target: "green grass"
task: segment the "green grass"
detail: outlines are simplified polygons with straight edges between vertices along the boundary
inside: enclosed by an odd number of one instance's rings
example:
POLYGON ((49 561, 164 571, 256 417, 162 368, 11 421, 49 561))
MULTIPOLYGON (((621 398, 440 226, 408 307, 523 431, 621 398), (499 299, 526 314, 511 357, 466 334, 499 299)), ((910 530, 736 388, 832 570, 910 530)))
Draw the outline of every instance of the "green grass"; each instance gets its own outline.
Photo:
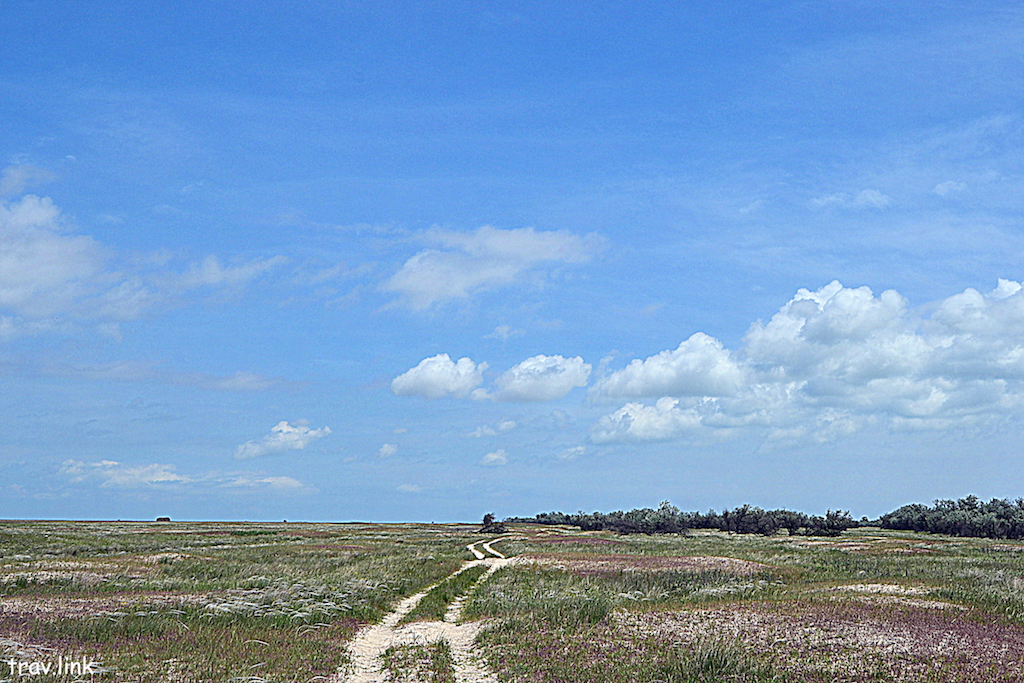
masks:
POLYGON ((389 680, 398 683, 454 683, 456 679, 450 646, 443 640, 426 645, 407 645, 390 647, 383 655, 383 668, 388 674, 389 680))
POLYGON ((448 607, 455 599, 466 594, 487 570, 487 566, 475 565, 443 581, 428 592, 420 601, 415 608, 402 619, 402 623, 423 620, 443 620, 448 607))
POLYGON ((482 634, 479 643, 488 654, 492 667, 504 673, 504 680, 566 683, 783 683, 787 678, 737 643, 720 640, 705 641, 694 648, 679 647, 659 639, 624 640, 609 629, 597 624, 578 625, 570 629, 553 628, 544 622, 538 623, 529 619, 513 618, 482 634))
POLYGON ((11 656, 18 642, 52 648, 51 652, 88 654, 112 669, 97 680, 153 682, 175 677, 198 681, 256 680, 305 682, 316 676, 329 676, 344 662, 347 644, 360 624, 378 622, 399 600, 443 580, 463 563, 466 543, 475 539, 473 526, 430 525, 181 523, 0 523, 0 595, 30 606, 38 601, 45 609, 0 614, 0 655, 11 656))
MULTIPOLYGON (((650 557, 721 556, 762 563, 766 570, 748 577, 716 571, 620 570, 586 574, 531 564, 508 566, 481 583, 482 565, 446 580, 466 560, 465 544, 479 539, 473 526, 435 525, 183 523, 79 523, 7 522, 0 524, 0 596, 6 603, 0 618, 0 655, 7 657, 16 643, 52 648, 52 652, 93 656, 113 669, 96 680, 147 683, 172 679, 202 681, 306 681, 331 674, 344 662, 347 643, 361 625, 378 621, 401 599, 435 585, 407 619, 442 619, 451 600, 468 593, 463 619, 492 619, 480 637, 482 652, 504 681, 598 682, 825 681, 847 653, 808 657, 806 670, 794 675, 794 661, 721 633, 686 641, 685 647, 628 626, 667 615, 718 609, 722 614, 825 615, 843 624, 858 619, 897 623, 957 624, 962 633, 1003 634, 1012 654, 1024 640, 1024 543, 936 536, 865 528, 851 530, 836 539, 742 536, 713 532, 648 537, 587 533, 537 535, 536 526, 516 529, 527 538, 501 540, 502 553, 573 557, 626 556, 640 566, 658 566, 650 557), (849 584, 893 584, 922 591, 920 600, 945 601, 966 609, 925 610, 908 603, 866 603, 859 594, 835 590, 849 584)), ((998 660, 955 653, 945 661, 871 657, 851 680, 1008 681, 998 660)), ((422 680, 451 681, 451 653, 440 644, 397 649, 386 658, 394 677, 413 666, 422 680)))

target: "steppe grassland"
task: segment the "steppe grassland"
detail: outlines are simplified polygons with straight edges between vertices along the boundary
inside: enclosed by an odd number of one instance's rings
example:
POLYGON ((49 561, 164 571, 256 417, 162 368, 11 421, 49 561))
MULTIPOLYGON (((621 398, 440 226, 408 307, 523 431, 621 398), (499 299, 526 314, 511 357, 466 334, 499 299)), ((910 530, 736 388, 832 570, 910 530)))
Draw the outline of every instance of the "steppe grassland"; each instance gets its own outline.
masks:
POLYGON ((838 538, 734 536, 710 531, 685 535, 611 537, 603 534, 548 535, 495 544, 504 553, 532 557, 536 562, 503 569, 477 592, 463 614, 470 618, 503 617, 480 638, 493 667, 510 680, 557 681, 1024 681, 1024 545, 984 539, 957 539, 867 528, 850 530, 838 538))
MULTIPOLYGON (((0 655, 31 661, 84 655, 102 661, 110 681, 150 681, 305 680, 332 674, 345 660, 347 643, 361 624, 376 622, 400 599, 442 580, 461 565, 472 528, 445 525, 277 524, 6 523, 0 526, 0 655)), ((0 679, 9 672, 4 664, 0 679)))
MULTIPOLYGON (((479 649, 504 681, 874 681, 1024 681, 1024 545, 980 539, 955 539, 869 529, 851 530, 838 539, 732 536, 715 532, 643 537, 522 526, 493 547, 529 561, 501 570, 471 592, 463 618, 492 618, 479 649)), ((110 670, 99 679, 122 681, 308 681, 332 675, 345 658, 346 645, 360 625, 377 621, 401 598, 438 583, 471 558, 464 545, 482 538, 473 527, 455 525, 35 523, 0 524, 0 643, 5 658, 44 659, 57 654, 94 656, 110 670)), ((401 680, 427 679, 448 670, 444 643, 391 652, 385 665, 395 676, 413 661, 420 673, 401 680)), ((468 587, 446 582, 441 590, 457 594, 468 587)), ((437 619, 439 605, 422 616, 437 619)))

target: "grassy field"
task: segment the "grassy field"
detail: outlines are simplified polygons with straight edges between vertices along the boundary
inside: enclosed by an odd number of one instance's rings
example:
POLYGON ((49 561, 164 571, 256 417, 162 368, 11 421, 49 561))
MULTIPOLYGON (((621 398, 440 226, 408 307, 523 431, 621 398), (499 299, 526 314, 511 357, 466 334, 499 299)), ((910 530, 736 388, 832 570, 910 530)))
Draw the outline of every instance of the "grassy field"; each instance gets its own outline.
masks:
MULTIPOLYGON (((502 681, 636 681, 640 682, 783 681, 1024 681, 1024 544, 853 528, 836 539, 742 536, 713 532, 658 536, 620 536, 556 528, 517 526, 493 547, 519 560, 475 584, 484 570, 478 566, 445 580, 472 557, 465 546, 484 537, 468 525, 0 522, 0 680, 73 681, 73 674, 16 675, 15 664, 89 659, 103 664, 96 681, 309 681, 330 679, 347 658, 347 645, 361 626, 380 621, 401 599, 425 590, 428 595, 404 621, 441 620, 451 599, 466 594, 462 619, 485 621, 476 649, 502 681)), ((455 680, 451 655, 444 641, 392 647, 381 662, 388 681, 455 680)))

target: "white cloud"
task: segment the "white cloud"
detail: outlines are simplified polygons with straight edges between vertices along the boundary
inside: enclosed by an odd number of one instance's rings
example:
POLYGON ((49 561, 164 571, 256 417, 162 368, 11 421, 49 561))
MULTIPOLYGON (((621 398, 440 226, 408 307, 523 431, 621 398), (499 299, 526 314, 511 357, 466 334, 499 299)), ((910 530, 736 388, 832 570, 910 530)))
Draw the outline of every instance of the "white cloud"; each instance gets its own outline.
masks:
POLYGON ((29 319, 44 318, 64 313, 99 295, 103 283, 106 255, 100 245, 90 237, 72 234, 62 221, 59 212, 50 199, 28 195, 13 203, 0 203, 0 308, 29 319))
POLYGON ((663 397, 650 407, 640 403, 628 403, 619 410, 600 419, 591 432, 591 440, 595 443, 601 443, 669 440, 700 427, 700 418, 695 410, 680 408, 678 399, 663 397))
POLYGON ((828 207, 833 206, 846 209, 858 210, 870 208, 883 209, 890 205, 892 201, 890 197, 875 189, 865 189, 855 195, 850 195, 846 193, 838 193, 813 199, 811 202, 814 207, 828 207))
POLYGON ((633 402, 602 418, 592 428, 591 439, 596 442, 664 440, 710 430, 724 436, 736 430, 763 429, 767 439, 782 443, 802 438, 822 442, 844 437, 872 424, 885 424, 894 429, 943 429, 987 423, 1017 414, 1024 406, 1024 287, 1016 281, 999 280, 997 287, 985 295, 971 288, 937 303, 930 315, 911 314, 905 299, 890 289, 877 296, 867 287, 848 288, 835 281, 815 291, 802 289, 766 323, 753 323, 739 352, 731 354, 710 337, 692 337, 678 349, 632 363, 595 386, 594 395, 609 397, 641 397, 665 393, 655 405, 633 402), (711 381, 711 368, 724 368, 725 383, 711 381))
POLYGON ((581 357, 565 358, 559 355, 550 356, 538 355, 523 361, 502 374, 495 382, 498 390, 492 395, 496 400, 529 402, 553 400, 564 397, 574 388, 586 386, 592 368, 581 357))
POLYGON ((868 366, 874 364, 907 366, 914 363, 914 347, 924 350, 906 315, 906 301, 896 291, 888 290, 877 299, 868 287, 849 289, 835 281, 814 292, 802 288, 766 325, 756 322, 745 336, 747 357, 755 364, 776 372, 783 371, 787 377, 808 377, 820 372, 822 364, 848 372, 862 365, 861 372, 873 372, 868 366), (884 337, 886 344, 867 344, 868 340, 878 341, 884 337), (839 352, 850 352, 840 357, 839 352))
POLYGON ((102 488, 118 488, 129 489, 189 483, 192 479, 176 473, 173 465, 161 464, 152 464, 132 467, 124 465, 116 461, 102 461, 89 463, 73 460, 67 460, 62 464, 61 473, 68 477, 74 484, 86 481, 99 481, 102 488))
POLYGON ((20 194, 30 187, 46 183, 56 179, 56 175, 47 170, 29 165, 15 165, 5 168, 0 179, 0 197, 8 197, 20 194))
POLYGON ((586 261, 603 246, 603 240, 594 234, 583 237, 564 231, 538 231, 528 228, 506 230, 485 226, 473 232, 459 232, 437 229, 428 231, 421 236, 423 240, 441 248, 421 251, 409 259, 396 274, 383 285, 384 290, 399 294, 403 302, 415 309, 423 309, 457 299, 465 299, 478 292, 517 283, 528 273, 541 274, 541 266, 559 263, 576 264, 586 261))
POLYGON ((249 371, 240 371, 228 377, 222 378, 212 378, 199 383, 201 386, 230 391, 260 391, 271 388, 279 384, 281 380, 273 378, 268 378, 249 371))
POLYGON ((512 430, 517 427, 517 423, 512 420, 505 420, 492 427, 489 425, 483 425, 468 433, 468 436, 478 438, 486 436, 495 436, 512 430))
POLYGON ((597 384, 592 391, 592 395, 600 397, 627 398, 638 398, 670 395, 675 396, 731 396, 741 389, 745 381, 744 371, 732 358, 730 353, 718 340, 703 333, 696 333, 672 351, 663 351, 642 361, 636 358, 625 368, 612 374, 597 384))
POLYGON ((525 334, 525 331, 521 329, 514 329, 508 325, 501 325, 496 327, 493 332, 484 336, 485 339, 491 338, 498 339, 505 341, 514 336, 525 334))
MULTIPOLYGON (((74 323, 85 323, 99 327, 134 319, 152 311, 180 304, 189 291, 202 287, 218 291, 234 291, 283 262, 283 257, 259 259, 223 267, 214 255, 189 266, 181 273, 170 271, 163 255, 127 259, 87 235, 77 234, 50 199, 25 194, 15 201, 0 201, 0 337, 5 338, 71 328, 74 323)), ((26 178, 8 172, 4 177, 9 188, 16 189, 26 178)))
POLYGON ((967 187, 965 183, 950 180, 937 184, 933 189, 933 193, 943 197, 964 191, 967 187))
POLYGON ((586 446, 578 446, 565 449, 555 456, 560 460, 573 460, 580 456, 584 455, 586 451, 586 446))
POLYGON ((481 464, 487 466, 504 466, 508 463, 507 452, 503 449, 499 449, 499 450, 485 454, 481 460, 481 464))
POLYGON ((240 475, 220 484, 225 487, 232 488, 267 489, 281 492, 306 490, 310 489, 300 481, 291 477, 280 476, 240 475))
POLYGON ((182 273, 169 278, 168 283, 176 287, 186 290, 204 287, 238 287, 265 273, 271 269, 287 261, 286 257, 280 256, 264 259, 257 259, 226 267, 222 266, 217 256, 209 255, 201 262, 193 263, 182 273))
POLYGON ((264 474, 244 473, 223 474, 214 472, 191 476, 179 474, 173 464, 152 464, 132 466, 109 460, 90 462, 67 460, 63 462, 60 471, 72 484, 91 483, 98 484, 100 488, 122 489, 127 490, 176 488, 187 485, 190 490, 216 491, 226 489, 236 489, 278 492, 284 493, 315 490, 294 478, 286 476, 268 476, 264 474))
POLYGON ((403 484, 396 487, 396 490, 403 492, 410 493, 420 493, 423 489, 421 486, 413 484, 403 484))
POLYGON ((271 476, 260 479, 258 483, 267 484, 270 488, 280 490, 292 490, 305 488, 303 483, 293 478, 285 476, 271 476))
POLYGON ((384 443, 380 448, 378 452, 379 457, 386 458, 395 455, 398 451, 398 444, 384 443))
POLYGON ((318 429, 311 429, 302 420, 293 425, 286 421, 281 421, 271 429, 270 433, 258 441, 249 441, 237 447, 234 458, 239 459, 248 459, 291 450, 301 450, 314 441, 327 436, 331 433, 331 428, 325 427, 318 429))
POLYGON ((470 358, 462 358, 454 363, 448 354, 443 353, 423 360, 415 367, 393 379, 391 386, 392 392, 397 395, 412 395, 432 399, 450 396, 461 398, 469 395, 472 390, 483 382, 483 373, 489 366, 485 363, 476 364, 470 358))
POLYGON ((241 371, 229 376, 218 376, 201 373, 185 373, 163 370, 150 364, 138 361, 123 360, 108 363, 92 364, 48 364, 41 367, 42 372, 49 375, 86 380, 128 382, 149 382, 191 386, 215 390, 248 392, 266 390, 282 383, 281 379, 264 377, 256 373, 241 371))

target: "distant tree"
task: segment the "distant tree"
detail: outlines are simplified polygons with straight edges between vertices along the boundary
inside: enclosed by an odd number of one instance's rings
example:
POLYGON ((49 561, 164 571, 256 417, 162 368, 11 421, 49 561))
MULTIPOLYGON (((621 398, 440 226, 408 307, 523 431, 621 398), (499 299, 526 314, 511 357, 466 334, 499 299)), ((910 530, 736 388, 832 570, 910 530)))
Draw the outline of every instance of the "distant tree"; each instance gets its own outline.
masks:
POLYGON ((506 528, 503 523, 497 522, 493 513, 487 513, 483 516, 482 527, 479 531, 480 533, 499 534, 506 533, 506 528))
POLYGON ((825 517, 813 516, 809 518, 806 531, 807 535, 818 536, 839 536, 846 530, 856 526, 857 524, 850 515, 848 511, 838 511, 828 510, 825 517))

